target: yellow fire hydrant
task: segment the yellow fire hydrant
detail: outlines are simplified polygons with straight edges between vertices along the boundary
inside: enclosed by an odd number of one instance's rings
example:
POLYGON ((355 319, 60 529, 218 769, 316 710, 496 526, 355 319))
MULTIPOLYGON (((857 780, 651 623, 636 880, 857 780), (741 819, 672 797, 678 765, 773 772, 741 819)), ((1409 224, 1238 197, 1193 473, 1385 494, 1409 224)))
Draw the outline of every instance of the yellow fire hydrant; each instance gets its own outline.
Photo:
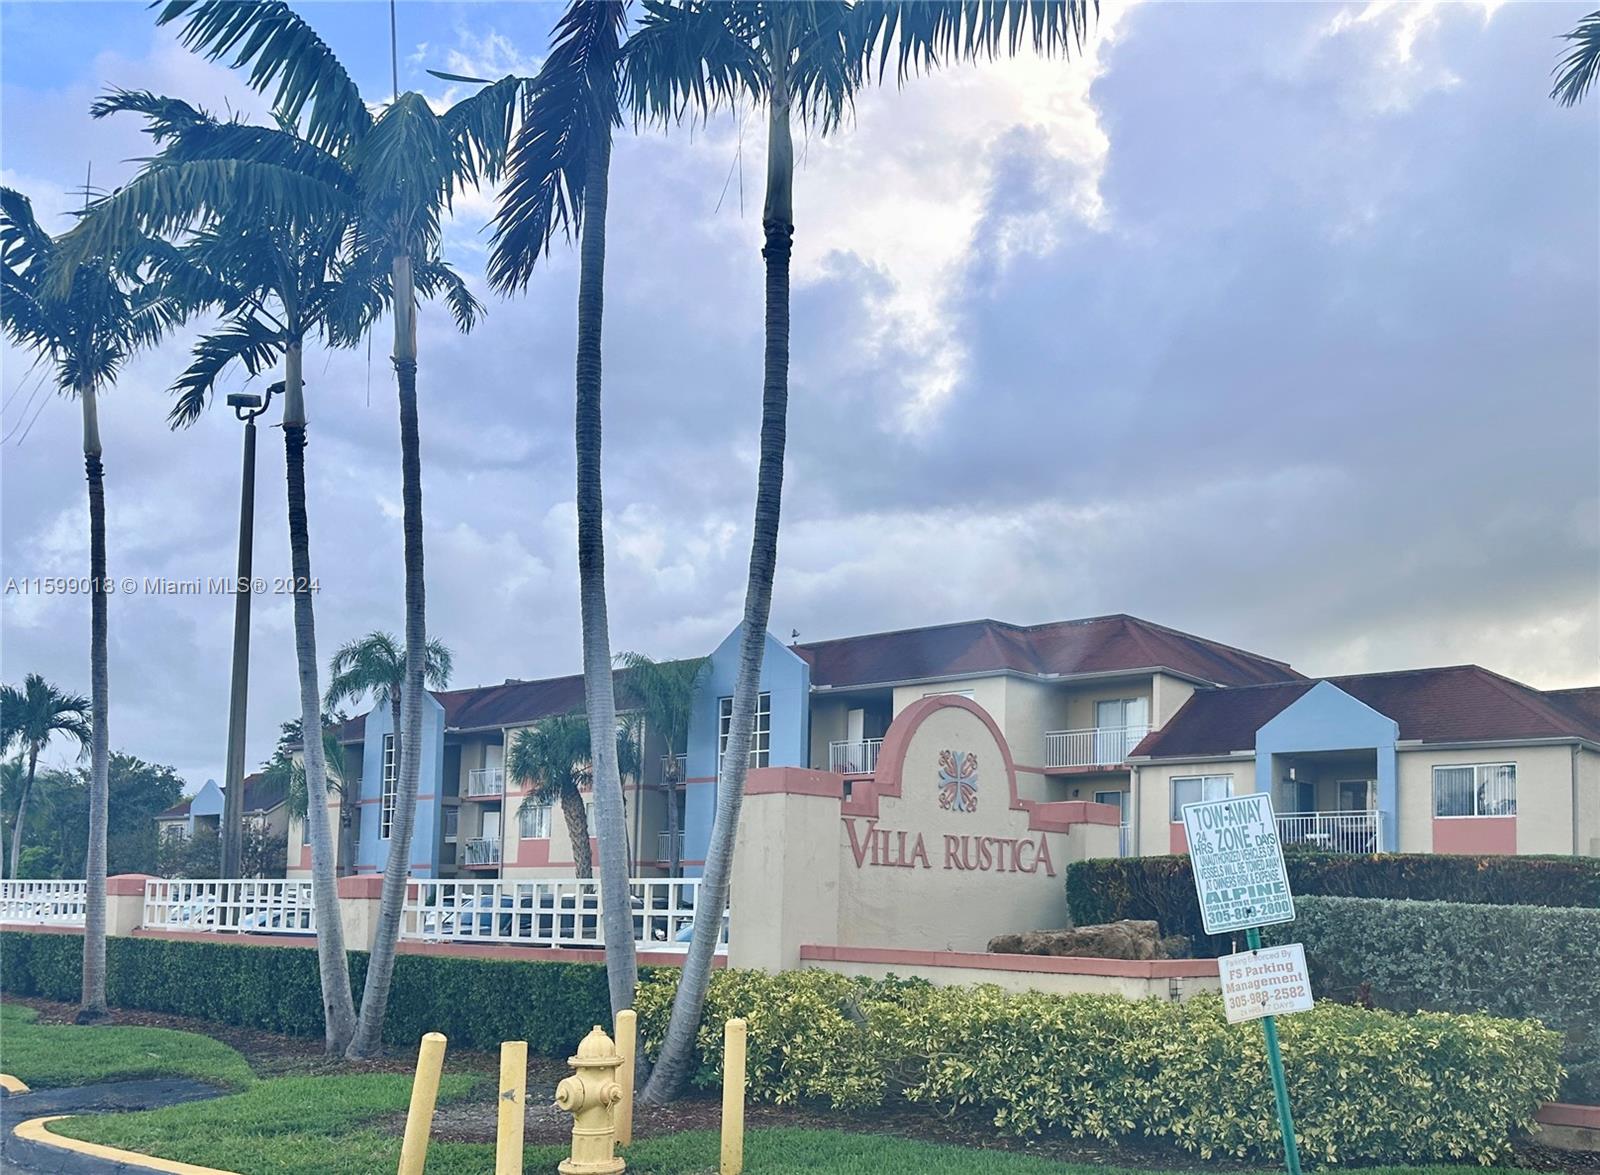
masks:
POLYGON ((556 1102, 561 1109, 574 1115, 571 1156, 560 1163, 558 1169, 563 1175, 615 1175, 625 1170, 624 1160, 613 1155, 615 1143, 615 1108, 623 1095, 622 1086, 615 1080, 616 1070, 624 1062, 613 1041, 599 1026, 595 1026, 568 1061, 577 1073, 562 1080, 556 1089, 556 1102))

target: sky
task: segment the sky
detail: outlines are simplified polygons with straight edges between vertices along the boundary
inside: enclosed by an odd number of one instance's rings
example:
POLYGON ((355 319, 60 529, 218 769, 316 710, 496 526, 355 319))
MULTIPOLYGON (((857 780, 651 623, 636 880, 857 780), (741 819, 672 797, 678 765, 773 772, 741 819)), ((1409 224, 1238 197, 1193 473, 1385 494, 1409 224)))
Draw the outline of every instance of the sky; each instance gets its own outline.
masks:
MULTIPOLYGON (((836 134, 798 136, 789 447, 772 632, 807 640, 988 616, 1021 623, 1126 612, 1331 674, 1474 662, 1543 688, 1600 683, 1600 93, 1575 110, 1547 99, 1558 40, 1589 4, 1103 4, 1090 43, 1069 62, 1023 57, 864 91, 836 134)), ((605 487, 612 646, 660 657, 705 654, 739 621, 749 549, 760 394, 764 120, 747 109, 695 127, 619 137, 613 160, 605 320, 605 487)), ((559 243, 524 295, 499 300, 482 283, 494 192, 458 200, 443 245, 490 307, 468 338, 435 306, 422 310, 419 364, 429 632, 454 650, 456 687, 579 670, 572 448, 575 254, 559 243)), ((132 117, 91 122, 88 104, 111 85, 170 93, 220 111, 267 112, 239 74, 187 52, 142 3, 12 3, 0 7, 0 175, 61 232, 92 164, 96 189, 127 180, 150 147, 132 117)), ((319 652, 403 621, 398 427, 385 323, 367 349, 307 355, 309 504, 319 652)), ((241 427, 220 406, 176 434, 163 419, 194 334, 182 333, 132 361, 102 404, 112 577, 195 579, 234 573, 241 427)), ((87 575, 87 531, 78 410, 7 343, 0 389, 0 580, 0 677, 36 673, 87 694, 88 600, 21 591, 30 578, 87 575)), ((233 602, 227 595, 163 596, 141 590, 110 600, 111 745, 201 781, 223 775, 233 602)), ((557 7, 510 1, 397 6, 398 84, 443 102, 461 95, 427 69, 491 76, 537 68, 557 7)), ((289 597, 268 592, 254 601, 247 761, 261 762, 298 706, 289 597)), ((388 5, 365 2, 300 5, 373 102, 391 94, 388 5)), ((288 575, 281 430, 262 428, 255 523, 257 575, 288 575)))

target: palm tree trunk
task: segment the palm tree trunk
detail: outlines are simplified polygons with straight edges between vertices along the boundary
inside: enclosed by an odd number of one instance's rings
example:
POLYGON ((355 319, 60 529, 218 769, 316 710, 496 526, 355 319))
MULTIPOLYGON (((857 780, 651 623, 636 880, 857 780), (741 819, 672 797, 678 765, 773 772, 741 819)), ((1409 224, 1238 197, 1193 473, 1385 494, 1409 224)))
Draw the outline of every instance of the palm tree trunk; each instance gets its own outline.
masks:
POLYGON ((304 455, 306 436, 301 343, 290 344, 285 356, 285 404, 283 426, 286 457, 289 536, 293 582, 293 619, 301 711, 303 755, 312 859, 312 899, 317 928, 318 965, 325 1021, 325 1050, 332 1055, 343 1051, 353 1034, 356 1020, 337 887, 335 851, 326 815, 328 798, 325 755, 323 747, 313 597, 308 589, 311 575, 304 455))
POLYGON ((108 612, 105 585, 107 570, 103 468, 94 385, 85 382, 77 388, 83 414, 83 445, 89 497, 91 575, 91 779, 89 797, 89 834, 85 866, 86 888, 85 929, 80 1008, 76 1019, 82 1024, 106 1017, 106 899, 109 747, 108 728, 108 612))
MULTIPOLYGON (((591 879, 594 875, 586 809, 582 796, 574 786, 561 789, 560 802, 572 847, 576 877, 580 879, 591 879)), ((629 938, 631 944, 631 915, 629 938)))
POLYGON ((422 498, 417 390, 416 304, 411 256, 401 251, 393 261, 395 352, 401 432, 406 665, 397 751, 397 794, 373 948, 370 956, 356 1033, 347 1053, 354 1059, 373 1056, 381 1046, 381 1031, 392 979, 401 915, 408 877, 410 849, 419 786, 426 638, 422 498))
POLYGON ((23 789, 20 795, 13 830, 11 848, 11 880, 18 880, 20 876, 19 865, 25 817, 35 777, 37 756, 39 748, 37 744, 30 744, 29 748, 28 767, 23 789))
POLYGON ((785 80, 775 75, 769 111, 769 147, 766 202, 763 219, 766 299, 764 377, 756 507, 738 669, 733 698, 729 737, 717 788, 715 816, 698 895, 691 940, 659 1060, 642 1095, 647 1103, 662 1104, 677 1096, 687 1077, 709 983, 727 897, 735 838, 749 762, 749 752, 774 581, 781 502, 788 388, 793 156, 785 80))
POLYGON ((585 691, 594 786, 593 799, 600 856, 600 884, 608 984, 613 1015, 632 1006, 638 979, 629 888, 628 840, 617 752, 617 729, 605 581, 602 484, 602 341, 605 244, 610 135, 603 132, 590 149, 580 256, 575 417, 579 584, 585 691))
POLYGON ((669 754, 664 783, 667 807, 666 820, 669 842, 669 877, 680 877, 682 866, 678 807, 677 800, 679 782, 677 777, 676 758, 669 745, 669 754))

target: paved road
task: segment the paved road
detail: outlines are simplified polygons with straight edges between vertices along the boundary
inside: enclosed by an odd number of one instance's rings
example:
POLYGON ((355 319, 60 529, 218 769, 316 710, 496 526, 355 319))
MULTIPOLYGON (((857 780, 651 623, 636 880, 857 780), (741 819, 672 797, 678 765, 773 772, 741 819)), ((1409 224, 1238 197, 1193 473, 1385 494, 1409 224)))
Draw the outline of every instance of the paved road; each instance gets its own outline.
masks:
POLYGON ((0 1098, 0 1173, 23 1175, 110 1175, 120 1173, 148 1172, 151 1168, 73 1154, 13 1137, 12 1130, 18 1122, 41 1116, 145 1109, 217 1096, 222 1092, 214 1087, 191 1079, 149 1079, 102 1083, 83 1087, 43 1090, 0 1098))

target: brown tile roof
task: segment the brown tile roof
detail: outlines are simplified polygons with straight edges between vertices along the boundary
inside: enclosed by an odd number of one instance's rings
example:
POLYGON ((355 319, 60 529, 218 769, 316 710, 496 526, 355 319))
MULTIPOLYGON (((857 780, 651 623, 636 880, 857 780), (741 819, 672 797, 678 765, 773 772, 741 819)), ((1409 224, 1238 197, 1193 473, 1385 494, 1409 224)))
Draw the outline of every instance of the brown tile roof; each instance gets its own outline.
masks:
POLYGON ((1573 712, 1595 723, 1600 725, 1600 686, 1591 686, 1549 691, 1544 691, 1546 697, 1565 709, 1573 712))
MULTIPOLYGON (((1577 737, 1600 742, 1600 718, 1587 717, 1574 706, 1551 699, 1549 695, 1478 666, 1465 665, 1323 679, 1398 723, 1401 740, 1435 743, 1577 737)), ((1305 682, 1197 692, 1163 728, 1147 736, 1133 752, 1136 756, 1166 758, 1216 754, 1253 749, 1258 728, 1303 695, 1315 682, 1305 682)))
MULTIPOLYGON (((510 679, 500 684, 431 692, 444 709, 445 728, 449 731, 491 730, 530 723, 542 718, 579 711, 585 705, 584 682, 582 674, 548 679, 528 680, 510 679)), ((628 689, 628 670, 619 670, 613 675, 618 709, 624 711, 637 704, 628 689)), ((339 741, 346 744, 363 741, 365 714, 347 721, 337 728, 339 741)))
POLYGON ((1075 675, 1165 668, 1215 684, 1238 686, 1301 679, 1301 675, 1285 663, 1126 615, 1116 615, 1024 626, 988 619, 800 644, 793 650, 810 665, 813 685, 841 687, 1008 671, 1041 675, 1075 675))
POLYGON ((184 818, 188 815, 193 797, 186 797, 178 803, 157 814, 154 819, 158 821, 184 818))
POLYGON ((285 802, 287 798, 287 779, 282 777, 270 779, 262 773, 252 773, 244 778, 244 812, 270 811, 285 802))

